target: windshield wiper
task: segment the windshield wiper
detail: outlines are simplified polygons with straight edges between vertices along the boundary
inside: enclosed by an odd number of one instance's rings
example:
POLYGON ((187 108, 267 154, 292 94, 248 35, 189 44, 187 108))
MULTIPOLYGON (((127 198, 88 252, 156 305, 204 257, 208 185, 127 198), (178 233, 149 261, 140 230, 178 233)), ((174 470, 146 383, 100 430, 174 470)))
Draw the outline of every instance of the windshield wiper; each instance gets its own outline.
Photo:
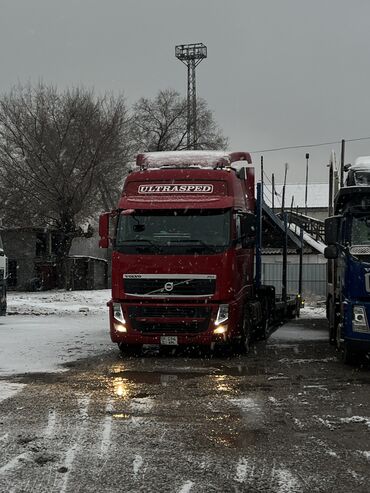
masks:
POLYGON ((216 247, 207 243, 202 240, 198 239, 183 239, 175 241, 171 240, 170 243, 174 242, 175 243, 194 243, 194 246, 202 246, 210 251, 214 253, 218 252, 217 251, 216 247))
POLYGON ((134 239, 132 240, 124 240, 117 246, 124 246, 125 243, 134 243, 136 244, 132 246, 139 247, 145 247, 145 245, 140 245, 140 243, 145 243, 149 246, 152 246, 157 252, 161 252, 162 251, 158 244, 148 239, 134 239))

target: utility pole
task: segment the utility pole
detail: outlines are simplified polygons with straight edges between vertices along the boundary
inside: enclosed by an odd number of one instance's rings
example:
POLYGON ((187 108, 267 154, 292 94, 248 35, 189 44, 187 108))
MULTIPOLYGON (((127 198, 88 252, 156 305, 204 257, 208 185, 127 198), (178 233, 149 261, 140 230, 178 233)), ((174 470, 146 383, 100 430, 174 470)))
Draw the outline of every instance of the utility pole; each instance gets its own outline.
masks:
POLYGON ((305 214, 307 217, 307 202, 308 184, 309 165, 309 153, 306 153, 305 158, 306 156, 306 171, 305 190, 305 214))
POLYGON ((196 91, 196 68, 203 59, 207 58, 207 47, 202 43, 196 43, 192 44, 177 45, 175 48, 175 56, 183 63, 187 66, 187 149, 195 149, 197 144, 197 114, 196 91))
POLYGON ((260 162, 261 163, 260 166, 261 179, 262 191, 262 198, 264 195, 264 159, 263 155, 261 155, 260 162))
POLYGON ((282 193, 282 200, 281 209, 282 217, 285 211, 285 199, 286 185, 287 177, 288 163, 285 163, 284 180, 283 188, 282 193))
POLYGON ((344 185, 344 171, 345 153, 345 141, 346 140, 342 139, 341 144, 341 160, 340 179, 340 187, 341 189, 344 185))

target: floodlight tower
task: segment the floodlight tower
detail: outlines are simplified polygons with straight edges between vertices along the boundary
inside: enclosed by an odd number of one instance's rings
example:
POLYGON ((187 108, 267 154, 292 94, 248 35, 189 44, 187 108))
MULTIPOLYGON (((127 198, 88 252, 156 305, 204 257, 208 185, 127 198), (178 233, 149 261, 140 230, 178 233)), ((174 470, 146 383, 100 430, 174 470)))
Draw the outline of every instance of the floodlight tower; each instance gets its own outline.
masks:
POLYGON ((197 116, 196 93, 196 68, 203 59, 207 58, 207 47, 202 43, 196 43, 190 44, 177 45, 175 48, 175 56, 188 67, 188 77, 187 81, 188 85, 187 90, 187 149, 195 149, 197 140, 197 116))

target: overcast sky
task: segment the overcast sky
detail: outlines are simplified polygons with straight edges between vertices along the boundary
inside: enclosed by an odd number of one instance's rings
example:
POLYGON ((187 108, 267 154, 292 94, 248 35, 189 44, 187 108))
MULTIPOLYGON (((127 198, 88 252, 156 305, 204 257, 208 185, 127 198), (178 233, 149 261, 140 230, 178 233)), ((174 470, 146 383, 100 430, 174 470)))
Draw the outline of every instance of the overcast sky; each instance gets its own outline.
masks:
MULTIPOLYGON (((197 93, 206 99, 225 135, 229 137, 231 150, 257 150, 370 137, 370 0, 168 0, 0 0, 0 91, 5 92, 18 82, 36 82, 40 78, 61 88, 81 84, 99 91, 123 92, 130 104, 142 96, 153 97, 160 89, 173 88, 186 94, 186 67, 174 57, 175 44, 202 42, 208 46, 208 57, 197 68, 197 93)), ((264 153, 265 169, 270 176, 273 171, 281 182, 285 162, 289 162, 288 183, 305 182, 305 153, 310 152, 309 177, 311 182, 327 182, 327 165, 331 148, 335 149, 339 160, 339 145, 264 153)), ((370 139, 360 142, 347 144, 346 162, 351 162, 357 155, 370 155, 370 139)), ((260 153, 253 153, 254 165, 259 165, 260 153)))

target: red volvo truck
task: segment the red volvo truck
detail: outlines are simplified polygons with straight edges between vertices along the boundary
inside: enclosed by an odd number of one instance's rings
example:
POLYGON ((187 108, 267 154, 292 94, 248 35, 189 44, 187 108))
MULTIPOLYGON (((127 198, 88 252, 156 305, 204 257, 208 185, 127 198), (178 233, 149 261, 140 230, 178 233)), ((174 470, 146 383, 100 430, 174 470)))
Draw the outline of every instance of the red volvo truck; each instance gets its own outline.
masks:
POLYGON ((197 345, 212 347, 217 344, 238 346, 241 350, 247 350, 252 336, 267 337, 271 324, 286 314, 286 302, 282 310, 275 298, 274 287, 261 285, 260 280, 254 277, 254 268, 257 220, 256 211, 254 170, 249 152, 228 153, 215 151, 148 152, 137 156, 137 170, 128 175, 116 210, 100 215, 100 247, 106 248, 112 243, 112 299, 108 302, 111 340, 118 344, 122 351, 139 350, 145 343, 164 346, 197 345))

